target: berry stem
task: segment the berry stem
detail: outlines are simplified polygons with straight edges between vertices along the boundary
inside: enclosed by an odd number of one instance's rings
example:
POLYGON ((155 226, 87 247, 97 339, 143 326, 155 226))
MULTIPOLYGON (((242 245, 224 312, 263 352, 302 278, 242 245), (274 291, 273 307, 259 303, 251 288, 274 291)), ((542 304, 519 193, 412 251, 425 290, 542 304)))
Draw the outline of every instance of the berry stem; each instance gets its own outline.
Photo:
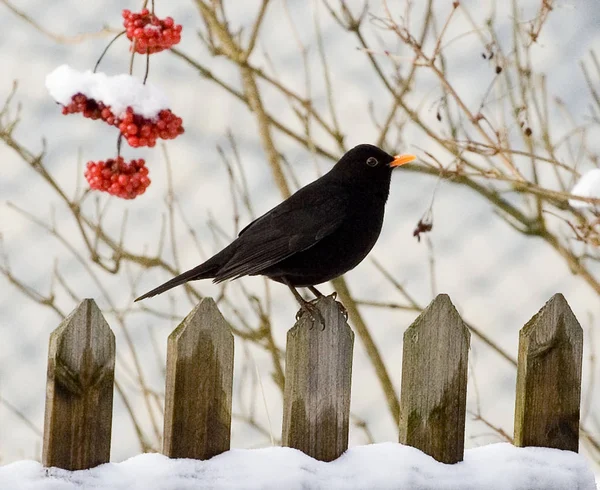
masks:
POLYGON ((121 151, 122 139, 123 135, 120 132, 117 141, 117 157, 119 158, 121 155, 121 151))
POLYGON ((145 85, 149 74, 150 56, 150 54, 148 51, 146 54, 146 62, 145 73, 143 81, 144 86, 145 85))
POLYGON ((132 52, 130 60, 129 73, 131 76, 133 73, 134 58, 136 53, 135 49, 136 49, 137 40, 134 40, 133 43, 132 48, 132 52))
MULTIPOLYGON (((154 0, 151 0, 151 12, 154 16, 155 7, 155 3, 154 0)), ((147 8, 148 0, 144 0, 142 7, 142 9, 143 9, 147 8)))
POLYGON ((103 58, 107 52, 108 50, 115 41, 124 34, 127 32, 124 30, 116 35, 108 44, 104 49, 96 63, 94 68, 93 73, 96 73, 98 67, 103 58))

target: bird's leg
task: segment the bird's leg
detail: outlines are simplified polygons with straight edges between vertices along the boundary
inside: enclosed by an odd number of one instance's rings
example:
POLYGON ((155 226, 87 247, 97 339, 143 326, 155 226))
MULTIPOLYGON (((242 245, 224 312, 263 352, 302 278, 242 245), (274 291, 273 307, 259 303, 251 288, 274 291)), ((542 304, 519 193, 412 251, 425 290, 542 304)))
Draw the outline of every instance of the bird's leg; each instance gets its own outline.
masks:
POLYGON ((298 302, 301 306, 301 309, 298 313, 296 317, 297 321, 301 316, 302 312, 306 311, 314 322, 319 322, 322 326, 323 331, 325 327, 325 322, 323 317, 317 306, 307 301, 299 294, 297 290, 286 281, 286 284, 289 288, 298 302))
MULTIPOLYGON (((316 287, 312 286, 308 286, 308 289, 317 297, 315 298, 319 299, 326 296, 320 292, 316 287)), ((333 293, 328 296, 328 297, 332 297, 335 301, 337 297, 337 293, 335 290, 333 293)))

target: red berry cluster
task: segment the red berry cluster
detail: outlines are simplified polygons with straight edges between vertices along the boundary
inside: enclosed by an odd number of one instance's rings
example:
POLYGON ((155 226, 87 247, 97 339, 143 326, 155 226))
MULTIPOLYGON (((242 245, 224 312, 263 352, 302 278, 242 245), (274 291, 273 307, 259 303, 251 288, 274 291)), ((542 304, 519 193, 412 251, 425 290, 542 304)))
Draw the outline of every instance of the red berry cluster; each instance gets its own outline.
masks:
MULTIPOLYGON (((157 139, 173 139, 184 132, 182 125, 182 119, 173 114, 170 109, 163 109, 154 118, 147 118, 135 113, 132 107, 127 107, 125 113, 113 113, 111 106, 102 101, 89 98, 84 93, 76 93, 62 109, 64 115, 80 113, 85 117, 95 120, 99 119, 120 129, 119 143, 123 135, 131 147, 154 147, 157 139)), ((132 160, 127 163, 120 155, 113 159, 87 163, 85 177, 91 189, 99 190, 124 199, 132 199, 144 193, 150 184, 145 159, 132 160)), ((175 23, 171 16, 161 20, 145 8, 138 13, 133 13, 129 10, 122 11, 127 38, 131 41, 130 51, 141 54, 152 54, 168 49, 180 42, 182 26, 175 23)))
POLYGON ((72 101, 69 105, 63 107, 63 114, 83 113, 84 117, 94 119, 100 119, 119 128, 131 147, 154 147, 158 138, 165 139, 173 139, 184 132, 181 118, 172 113, 170 109, 161 110, 156 119, 149 119, 135 113, 130 106, 122 118, 116 117, 112 112, 110 106, 106 106, 101 102, 90 99, 80 93, 73 96, 72 101))
POLYGON ((132 109, 128 108, 126 113, 120 121, 118 127, 127 140, 130 146, 135 147, 145 146, 154 147, 157 138, 165 139, 173 139, 184 132, 182 125, 182 119, 174 114, 168 109, 160 111, 156 120, 148 119, 134 113, 132 109))
POLYGON ((148 9, 144 8, 140 13, 133 13, 129 10, 125 9, 122 13, 128 39, 132 41, 131 51, 141 54, 153 54, 170 48, 174 45, 180 43, 182 26, 174 23, 174 20, 170 16, 163 20, 150 13, 148 9))
POLYGON ((148 170, 143 159, 133 160, 127 164, 121 156, 116 159, 111 159, 95 162, 91 161, 87 163, 87 167, 85 175, 91 189, 99 190, 124 199, 133 199, 137 196, 143 194, 151 182, 148 176, 148 170))
POLYGON ((78 93, 72 97, 71 103, 66 106, 63 106, 62 112, 64 115, 78 113, 82 113, 84 117, 93 119, 94 120, 101 119, 111 125, 115 125, 115 121, 118 121, 112 113, 109 107, 105 106, 101 101, 97 101, 93 99, 88 99, 85 95, 78 93))

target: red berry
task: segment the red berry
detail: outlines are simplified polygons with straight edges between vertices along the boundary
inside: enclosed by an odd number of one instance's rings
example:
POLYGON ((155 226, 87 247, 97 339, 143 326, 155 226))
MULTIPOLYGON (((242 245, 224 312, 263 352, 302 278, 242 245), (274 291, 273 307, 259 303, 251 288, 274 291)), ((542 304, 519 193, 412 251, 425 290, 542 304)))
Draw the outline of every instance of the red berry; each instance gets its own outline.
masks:
POLYGON ((172 139, 183 133, 182 120, 167 109, 161 111, 156 119, 149 119, 134 113, 132 108, 128 107, 122 121, 118 125, 120 131, 124 135, 130 146, 135 147, 154 147, 156 143, 156 138, 167 139, 172 139))
POLYGON ((124 20, 123 24, 126 29, 126 34, 129 40, 132 42, 130 50, 142 54, 150 54, 159 52, 166 49, 170 49, 174 45, 180 42, 180 33, 182 29, 181 25, 175 24, 174 20, 170 17, 162 19, 151 13, 146 8, 135 14, 125 9, 122 13, 124 20))
POLYGON ((148 170, 143 159, 133 160, 129 163, 126 163, 121 156, 116 159, 110 159, 106 161, 92 162, 88 162, 85 173, 85 177, 89 184, 91 189, 104 191, 121 198, 128 199, 132 199, 139 195, 143 194, 151 181, 147 176, 148 170))
POLYGON ((92 120, 101 119, 112 125, 114 122, 114 116, 109 106, 105 106, 103 102, 92 99, 88 99, 85 95, 78 93, 73 96, 70 103, 62 108, 62 113, 65 114, 82 113, 83 116, 92 120))

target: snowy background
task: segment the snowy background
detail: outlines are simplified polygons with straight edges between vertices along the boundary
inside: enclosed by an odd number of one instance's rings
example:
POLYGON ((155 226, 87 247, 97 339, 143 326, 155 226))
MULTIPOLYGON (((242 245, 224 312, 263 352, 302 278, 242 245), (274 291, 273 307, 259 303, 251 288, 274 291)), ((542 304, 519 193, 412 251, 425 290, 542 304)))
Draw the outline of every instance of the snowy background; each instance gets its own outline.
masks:
MULTIPOLYGON (((478 327, 516 357, 519 328, 556 292, 563 292, 585 330, 584 388, 590 379, 590 356, 597 351, 600 337, 589 334, 598 327, 599 299, 578 277, 574 277, 549 246, 515 233, 472 193, 451 185, 443 185, 438 193, 432 241, 436 256, 437 291, 448 293, 465 319, 478 327)), ((266 211, 281 200, 265 164, 254 120, 245 108, 172 55, 163 52, 153 60, 150 80, 167 92, 173 111, 183 118, 186 134, 167 144, 173 165, 173 185, 201 241, 206 237, 205 253, 212 251, 213 239, 205 223, 210 214, 217 218, 229 234, 233 232, 226 171, 218 157, 215 145, 227 145, 226 133, 230 129, 237 139, 257 212, 266 211)), ((64 62, 82 71, 92 67, 108 38, 91 38, 79 44, 57 44, 22 21, 0 3, 0 101, 8 95, 14 80, 18 80, 22 122, 14 135, 33 149, 40 150, 42 137, 48 141, 47 167, 68 190, 76 187, 78 151, 84 161, 108 158, 114 150, 114 129, 76 116, 63 117, 44 87, 45 75, 64 62)), ((48 290, 55 261, 82 296, 99 297, 97 287, 82 271, 82 267, 55 240, 11 210, 8 201, 47 219, 53 211, 58 226, 80 246, 78 232, 70 227, 68 215, 40 178, 7 147, 0 143, 0 230, 13 272, 40 290, 48 290)), ((0 276, 0 395, 29 417, 39 429, 42 425, 48 334, 59 324, 56 314, 30 301, 0 276)), ((292 16, 314 64, 318 58, 314 40, 313 12, 319 10, 337 98, 348 146, 371 141, 376 136, 367 112, 369 99, 384 114, 388 103, 377 81, 366 76, 364 57, 317 2, 289 1, 292 16)), ((578 63, 592 49, 600 49, 600 11, 595 0, 557 2, 558 15, 551 15, 536 50, 536 66, 548 75, 549 92, 558 95, 576 112, 584 113, 586 87, 578 63)), ((429 177, 397 171, 394 178, 383 233, 373 253, 424 305, 431 299, 427 248, 412 237, 413 227, 426 209, 435 181, 429 177)), ((68 35, 99 31, 104 25, 119 26, 121 8, 137 9, 138 2, 108 0, 93 2, 19 0, 14 4, 53 32, 68 35)), ((514 406, 515 368, 476 340, 471 350, 470 408, 476 403, 473 382, 477 383, 482 413, 511 434, 514 406)), ((146 149, 127 153, 148 159, 153 183, 144 196, 131 202, 117 201, 113 208, 129 211, 130 245, 157 247, 166 188, 166 173, 160 152, 146 149)), ((355 346, 352 411, 368 422, 377 442, 396 441, 397 433, 374 374, 358 338, 355 346)), ((298 50, 284 19, 280 0, 276 0, 268 12, 260 43, 267 45, 282 78, 304 84, 298 50)), ((364 313, 399 393, 403 333, 416 315, 365 309, 364 313)), ((0 404, 0 463, 7 463, 24 458, 39 459, 41 450, 40 436, 0 404)), ((207 62, 216 72, 239 83, 238 74, 222 60, 212 59, 204 52, 194 34, 198 17, 191 2, 158 2, 159 14, 172 16, 184 26, 181 49, 207 62)), ((158 391, 164 390, 149 335, 154 337, 164 352, 167 335, 177 323, 167 321, 150 323, 142 316, 129 322, 143 362, 148 364, 149 383, 158 391)), ((351 291, 359 297, 393 300, 393 294, 368 260, 347 275, 351 291)), ((117 462, 139 453, 139 445, 120 401, 115 396, 112 459, 117 462)), ((462 68, 456 87, 479 95, 488 85, 472 86, 481 75, 479 46, 471 52, 455 53, 457 66, 462 68)), ((287 289, 274 285, 276 341, 282 346, 297 306, 287 289)), ((303 185, 317 177, 312 157, 299 151, 286 138, 277 138, 278 147, 288 157, 303 185)), ((231 446, 241 448, 270 445, 268 439, 234 422, 231 446)), ((463 2, 481 19, 494 8, 500 21, 511 23, 506 3, 468 1, 463 2)), ((101 65, 106 72, 117 73, 127 70, 128 58, 124 44, 117 44, 101 65)), ((124 274, 103 277, 120 308, 131 300, 124 274), (120 288, 128 292, 119 298, 120 288)), ((467 420, 467 447, 499 441, 487 428, 467 420)), ((280 394, 265 383, 273 429, 278 435, 281 425, 280 394)), ((202 258, 183 230, 180 239, 183 267, 195 266, 202 258)), ((229 13, 234 24, 254 17, 257 2, 239 2, 229 13)), ((144 276, 139 293, 168 278, 163 272, 151 271, 144 276)), ((586 406, 597 412, 600 405, 598 392, 584 390, 586 406)), ((408 128, 401 151, 417 152, 418 143, 408 128)), ((365 444, 363 432, 351 429, 350 445, 365 444)), ((533 12, 540 6, 537 0, 523 0, 523 9, 533 12)), ((263 287, 260 279, 243 279, 249 289, 263 287)), ((203 294, 212 295, 218 290, 209 283, 200 285, 203 294)), ((176 310, 183 316, 191 307, 181 302, 176 310)), ((458 19, 454 32, 469 28, 458 19)), ((269 361, 257 356, 259 371, 269 361)), ((323 86, 313 88, 323 102, 323 86)), ((330 165, 319 161, 320 173, 330 165)), ((67 312, 73 307, 63 298, 67 312)), ((167 305, 167 298, 154 304, 167 305)))

